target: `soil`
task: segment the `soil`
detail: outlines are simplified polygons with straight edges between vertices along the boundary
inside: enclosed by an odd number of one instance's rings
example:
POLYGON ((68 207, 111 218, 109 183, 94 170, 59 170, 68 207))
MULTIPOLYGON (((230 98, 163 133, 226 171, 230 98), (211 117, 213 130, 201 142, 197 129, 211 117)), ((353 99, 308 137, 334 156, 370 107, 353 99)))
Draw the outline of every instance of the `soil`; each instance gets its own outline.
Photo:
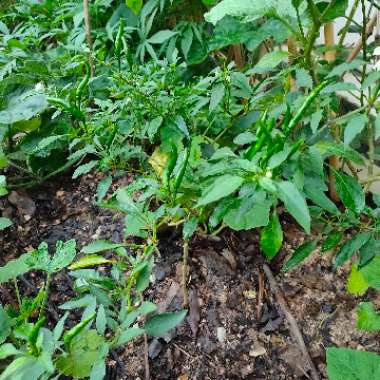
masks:
MULTIPOLYGON (((151 379, 206 380, 238 379, 273 380, 308 379, 308 368, 296 343, 292 338, 282 311, 276 302, 262 271, 263 259, 259 250, 257 231, 235 232, 226 229, 219 237, 195 236, 190 247, 190 276, 189 281, 190 299, 189 312, 185 322, 163 339, 149 339, 149 356, 151 379)), ((283 214, 282 223, 285 234, 285 243, 278 258, 271 266, 292 313, 297 321, 312 359, 320 374, 321 379, 326 379, 325 348, 332 346, 356 348, 380 353, 378 334, 359 331, 356 327, 355 308, 359 301, 369 298, 379 307, 380 301, 375 292, 360 298, 348 295, 345 288, 349 265, 334 272, 331 268, 331 255, 316 252, 302 265, 286 274, 281 272, 281 263, 306 237, 287 216, 283 214)), ((0 199, 0 212, 14 221, 14 225, 2 233, 0 244, 0 265, 44 241, 53 247, 57 240, 76 239, 78 248, 97 238, 123 241, 123 220, 109 211, 98 208, 93 202, 97 184, 102 175, 89 174, 74 182, 69 176, 61 176, 35 189, 14 191, 8 197, 0 199)), ((180 231, 172 230, 159 237, 161 257, 157 262, 151 284, 145 298, 156 302, 161 310, 179 310, 182 304, 181 273, 182 244, 180 231)), ((108 379, 144 379, 144 342, 141 338, 114 353, 109 362, 108 379)), ((71 279, 65 272, 54 276, 48 311, 52 323, 63 314, 56 306, 73 294, 71 279)), ((28 294, 34 293, 41 285, 43 280, 37 272, 22 278, 22 290, 28 294)), ((12 302, 12 288, 2 285, 0 289, 1 302, 12 302)), ((128 178, 117 180, 114 189, 127 183, 128 178)))

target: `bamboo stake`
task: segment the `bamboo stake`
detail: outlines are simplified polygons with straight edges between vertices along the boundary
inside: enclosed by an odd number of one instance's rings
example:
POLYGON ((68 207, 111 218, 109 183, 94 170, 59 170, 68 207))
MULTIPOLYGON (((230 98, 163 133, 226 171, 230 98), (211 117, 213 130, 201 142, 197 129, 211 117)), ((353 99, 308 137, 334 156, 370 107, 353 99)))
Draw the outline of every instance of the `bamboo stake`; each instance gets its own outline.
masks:
MULTIPOLYGON (((334 23, 329 23, 324 25, 325 48, 326 46, 327 50, 325 53, 325 58, 327 62, 331 62, 335 61, 336 57, 336 50, 331 48, 335 45, 334 27, 334 23)), ((338 170, 340 166, 340 162, 338 156, 330 156, 329 159, 329 164, 331 168, 333 168, 329 170, 329 192, 331 199, 335 202, 339 202, 339 196, 336 189, 336 182, 333 169, 338 170)), ((338 127, 335 123, 331 128, 333 137, 337 140, 339 140, 339 131, 338 127)), ((336 116, 334 112, 330 112, 331 115, 334 119, 336 116)))
POLYGON ((91 32, 91 22, 89 10, 89 0, 83 0, 84 22, 85 20, 85 32, 88 46, 89 50, 89 63, 91 75, 91 77, 94 77, 95 71, 95 69, 93 57, 93 44, 91 32))

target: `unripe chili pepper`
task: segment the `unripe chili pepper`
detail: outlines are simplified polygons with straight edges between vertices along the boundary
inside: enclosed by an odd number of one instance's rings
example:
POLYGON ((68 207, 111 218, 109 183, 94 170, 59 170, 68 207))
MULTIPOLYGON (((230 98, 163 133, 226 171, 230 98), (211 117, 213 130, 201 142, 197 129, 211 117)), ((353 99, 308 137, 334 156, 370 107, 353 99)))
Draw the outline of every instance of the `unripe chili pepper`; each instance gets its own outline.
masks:
POLYGON ((288 126, 284 132, 286 137, 292 132, 299 122, 304 116, 305 112, 309 107, 322 90, 324 88, 331 82, 329 80, 321 83, 314 89, 306 99, 296 114, 290 122, 288 126))
POLYGON ((76 92, 75 97, 78 108, 80 109, 80 105, 83 93, 89 82, 91 74, 91 72, 89 64, 86 62, 84 63, 86 71, 84 77, 78 86, 76 90, 76 92))
POLYGON ((124 30, 124 24, 123 19, 120 19, 118 31, 115 40, 115 50, 114 50, 116 58, 118 59, 118 64, 119 72, 121 69, 121 51, 123 43, 122 38, 123 38, 124 30))

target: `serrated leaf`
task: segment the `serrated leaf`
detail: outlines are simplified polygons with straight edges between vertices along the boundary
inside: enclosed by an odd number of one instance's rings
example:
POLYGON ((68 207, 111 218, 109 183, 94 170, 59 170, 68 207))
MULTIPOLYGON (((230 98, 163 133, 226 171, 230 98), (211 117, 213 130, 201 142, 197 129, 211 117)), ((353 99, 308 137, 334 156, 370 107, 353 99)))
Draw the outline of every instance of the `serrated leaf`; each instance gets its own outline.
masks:
POLYGON ((182 322, 185 317, 187 313, 187 310, 183 310, 177 312, 169 313, 165 313, 159 314, 147 320, 144 327, 145 331, 150 335, 156 337, 160 337, 164 336, 167 332, 175 327, 182 322))
POLYGON ((271 70, 277 67, 282 61, 288 57, 288 52, 282 51, 273 51, 275 52, 271 52, 264 55, 257 64, 252 71, 254 73, 259 73, 271 70))
POLYGON ((101 265, 111 263, 115 262, 113 261, 115 260, 105 259, 104 257, 96 255, 88 255, 84 257, 83 257, 69 266, 69 269, 72 270, 87 268, 93 266, 101 265))
POLYGON ((309 73, 306 69, 301 68, 296 70, 296 83, 298 87, 302 88, 309 88, 309 89, 313 87, 313 82, 312 78, 309 73))
POLYGON ((310 216, 308 208, 305 199, 298 190, 293 183, 286 181, 281 182, 277 183, 278 193, 279 197, 282 201, 287 210, 304 229, 308 233, 310 233, 310 216))
POLYGON ((357 308, 357 325, 358 329, 368 331, 380 331, 380 314, 374 310, 374 305, 370 302, 361 302, 357 308))
POLYGON ((277 254, 281 248, 283 240, 283 233, 281 225, 278 217, 276 212, 273 213, 268 225, 262 229, 260 239, 260 247, 264 254, 266 258, 270 260, 274 258, 277 254))
POLYGON ((339 196, 346 208, 358 214, 362 212, 365 206, 365 195, 363 190, 359 183, 352 177, 337 171, 333 171, 336 179, 336 188, 339 196))
POLYGON ((209 108, 209 112, 211 112, 215 110, 215 108, 219 105, 223 98, 225 93, 225 87, 223 83, 217 83, 217 84, 213 86, 211 92, 209 108))
POLYGON ((282 270, 286 272, 290 270, 298 265, 303 261, 315 250, 316 246, 316 241, 310 241, 303 244, 295 250, 295 251, 292 256, 285 264, 282 269, 282 270))
POLYGON ((76 169, 73 174, 72 178, 75 179, 84 174, 86 174, 90 172, 98 163, 98 161, 97 160, 93 160, 91 161, 76 168, 76 169))
POLYGON ((361 380, 380 379, 380 356, 374 353, 350 349, 344 348, 329 348, 326 350, 327 354, 327 369, 329 380, 361 380))

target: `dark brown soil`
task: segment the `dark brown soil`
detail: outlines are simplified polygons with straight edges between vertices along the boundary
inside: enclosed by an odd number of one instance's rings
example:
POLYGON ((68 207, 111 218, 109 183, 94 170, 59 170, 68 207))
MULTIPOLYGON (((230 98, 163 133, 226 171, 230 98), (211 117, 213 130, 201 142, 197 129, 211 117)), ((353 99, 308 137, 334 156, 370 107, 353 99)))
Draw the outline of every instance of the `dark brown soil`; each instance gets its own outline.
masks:
MULTIPOLYGON (((263 260, 258 247, 258 235, 256 231, 239 233, 227 230, 218 238, 195 237, 190 246, 191 275, 189 280, 190 302, 188 317, 182 325, 163 339, 149 339, 149 350, 151 379, 206 380, 238 379, 275 380, 307 379, 308 369, 296 344, 291 338, 286 321, 264 278, 262 267, 263 260), (260 306, 260 293, 264 298, 260 306)), ((331 346, 342 346, 380 352, 380 345, 377 335, 356 330, 355 307, 360 300, 348 295, 345 289, 348 266, 334 273, 331 268, 331 257, 315 252, 305 263, 288 274, 280 273, 280 261, 294 250, 306 237, 285 216, 282 221, 286 240, 278 261, 272 264, 272 269, 303 334, 308 349, 322 379, 326 379, 325 348, 331 346)), ((14 220, 14 227, 0 233, 0 265, 44 241, 53 247, 57 240, 76 239, 79 247, 97 238, 111 239, 117 242, 123 239, 123 221, 112 213, 95 207, 93 200, 99 176, 88 175, 77 181, 64 176, 32 190, 14 192, 7 198, 0 199, 0 211, 14 220)), ((158 303, 161 310, 180 310, 182 302, 181 273, 182 242, 180 232, 173 230, 161 236, 160 257, 154 270, 153 283, 145 297, 158 303)), ((142 340, 137 340, 113 355, 109 364, 115 379, 144 379, 144 345, 142 340)), ((60 315, 59 309, 54 307, 73 294, 70 277, 63 273, 54 277, 49 310, 52 321, 60 315)), ((42 279, 36 274, 25 277, 22 283, 24 292, 32 293, 41 285, 42 279)), ((4 286, 0 288, 1 302, 12 302, 12 289, 4 286)), ((380 300, 375 294, 368 294, 363 299, 370 298, 379 306, 380 300)), ((127 180, 118 180, 119 187, 127 180)))

